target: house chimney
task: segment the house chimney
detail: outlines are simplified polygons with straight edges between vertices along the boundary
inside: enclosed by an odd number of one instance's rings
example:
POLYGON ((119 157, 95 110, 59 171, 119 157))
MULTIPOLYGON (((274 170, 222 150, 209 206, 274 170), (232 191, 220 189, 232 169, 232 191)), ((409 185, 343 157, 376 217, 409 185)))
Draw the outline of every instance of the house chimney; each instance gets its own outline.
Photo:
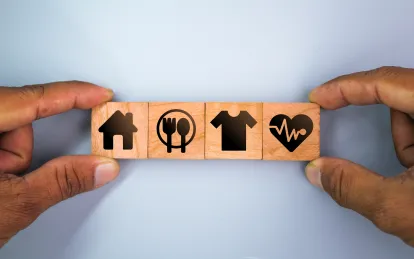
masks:
POLYGON ((125 115, 126 121, 130 123, 131 124, 133 124, 133 117, 132 113, 126 113, 125 115))

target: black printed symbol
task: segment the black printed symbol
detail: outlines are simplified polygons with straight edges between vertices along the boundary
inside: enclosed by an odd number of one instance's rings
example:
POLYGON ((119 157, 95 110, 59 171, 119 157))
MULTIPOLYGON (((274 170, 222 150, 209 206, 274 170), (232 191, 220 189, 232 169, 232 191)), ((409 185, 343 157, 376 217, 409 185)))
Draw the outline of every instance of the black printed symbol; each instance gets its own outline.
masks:
POLYGON ((313 127, 313 123, 311 119, 307 116, 301 114, 296 116, 292 119, 285 115, 281 114, 272 118, 270 122, 270 131, 276 139, 277 139, 292 153, 296 148, 300 146, 303 141, 312 133, 313 127))
POLYGON ((221 124, 222 128, 222 151, 246 151, 246 125, 252 128, 258 123, 247 111, 241 111, 237 117, 233 117, 226 111, 221 111, 210 123, 217 129, 221 124))
POLYGON ((99 132, 103 132, 103 141, 105 150, 113 150, 113 140, 115 135, 121 135, 123 138, 123 150, 129 150, 133 149, 133 134, 139 130, 133 125, 133 117, 132 113, 128 113, 124 114, 118 110, 99 128, 99 132))
POLYGON ((159 119, 157 126, 157 133, 158 137, 163 144, 167 147, 167 152, 171 153, 173 149, 181 149, 181 153, 186 153, 186 147, 191 143, 195 136, 196 132, 196 127, 195 122, 192 116, 187 112, 183 110, 177 109, 172 109, 163 114, 159 119), (166 116, 172 113, 180 113, 186 117, 180 118, 177 123, 177 118, 167 118, 166 116), (176 132, 180 137, 180 145, 173 145, 172 137, 176 132), (167 137, 166 142, 161 135, 161 130, 167 137), (191 130, 192 132, 190 139, 186 139, 190 132, 191 130))

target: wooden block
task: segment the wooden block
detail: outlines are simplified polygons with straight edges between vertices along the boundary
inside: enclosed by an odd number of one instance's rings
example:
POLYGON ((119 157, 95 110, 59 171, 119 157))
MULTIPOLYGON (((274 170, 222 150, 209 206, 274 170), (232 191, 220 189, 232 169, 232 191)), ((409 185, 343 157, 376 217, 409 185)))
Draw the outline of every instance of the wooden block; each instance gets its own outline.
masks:
POLYGON ((149 158, 172 159, 204 159, 204 155, 205 117, 205 103, 157 102, 156 102, 154 103, 149 103, 149 158), (168 135, 170 135, 170 142, 168 135))
POLYGON ((108 102, 92 109, 92 123, 91 127, 92 141, 92 154, 97 155, 114 158, 125 159, 144 159, 148 158, 147 152, 148 144, 148 103, 130 102, 108 102))
POLYGON ((286 160, 309 161, 320 157, 320 106, 310 103, 263 103, 263 160, 286 160))
POLYGON ((206 159, 262 159, 262 103, 206 103, 206 130, 205 153, 206 159))

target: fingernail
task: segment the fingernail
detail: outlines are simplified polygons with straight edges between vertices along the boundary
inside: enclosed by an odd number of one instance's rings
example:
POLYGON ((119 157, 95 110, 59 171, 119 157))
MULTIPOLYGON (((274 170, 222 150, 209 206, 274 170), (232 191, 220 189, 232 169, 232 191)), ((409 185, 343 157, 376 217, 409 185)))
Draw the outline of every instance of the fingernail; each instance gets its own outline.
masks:
POLYGON ((98 188, 112 181, 118 176, 119 172, 119 167, 117 163, 113 161, 111 161, 105 160, 95 168, 95 188, 98 188))
POLYGON ((312 103, 313 103, 312 96, 313 91, 309 93, 308 96, 308 101, 312 103))
POLYGON ((311 91, 308 95, 308 100, 310 103, 317 104, 319 106, 320 110, 324 110, 324 108, 317 103, 314 99, 313 97, 314 95, 315 90, 311 91))
POLYGON ((114 91, 113 90, 109 88, 105 88, 105 89, 107 92, 109 97, 113 97, 114 95, 114 91))
POLYGON ((309 92, 308 97, 309 102, 314 103, 316 103, 315 97, 315 93, 317 96, 317 94, 320 90, 322 86, 323 85, 318 85, 309 92))
POLYGON ((310 162, 306 167, 305 169, 306 175, 310 183, 315 186, 321 189, 323 189, 323 188, 321 180, 321 173, 320 169, 315 162, 310 162))

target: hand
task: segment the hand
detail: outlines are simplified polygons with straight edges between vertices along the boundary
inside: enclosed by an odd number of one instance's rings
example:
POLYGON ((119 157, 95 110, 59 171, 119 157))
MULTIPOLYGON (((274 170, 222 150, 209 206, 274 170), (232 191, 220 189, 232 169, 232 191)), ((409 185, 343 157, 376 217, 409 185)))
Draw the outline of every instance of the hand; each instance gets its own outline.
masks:
POLYGON ((43 212, 57 203, 81 193, 89 191, 99 187, 116 178, 119 172, 119 165, 112 159, 94 156, 70 156, 57 158, 47 163, 38 169, 23 176, 19 175, 28 169, 31 162, 33 146, 33 132, 31 123, 35 120, 61 113, 73 109, 89 109, 111 99, 113 95, 112 91, 88 83, 74 82, 61 82, 49 84, 19 87, 0 87, 0 248, 17 233, 27 227, 43 212))
POLYGON ((397 236, 409 245, 414 246, 414 120, 409 116, 414 114, 414 69, 410 69, 394 67, 384 67, 371 71, 361 72, 339 77, 313 90, 310 95, 310 101, 319 104, 323 109, 334 110, 350 105, 360 105, 383 104, 389 107, 391 112, 392 135, 396 152, 400 161, 408 170, 395 177, 386 178, 361 166, 345 160, 340 159, 323 157, 311 162, 306 168, 306 174, 310 182, 324 190, 341 206, 355 211, 372 221, 378 228, 387 233, 397 236))

